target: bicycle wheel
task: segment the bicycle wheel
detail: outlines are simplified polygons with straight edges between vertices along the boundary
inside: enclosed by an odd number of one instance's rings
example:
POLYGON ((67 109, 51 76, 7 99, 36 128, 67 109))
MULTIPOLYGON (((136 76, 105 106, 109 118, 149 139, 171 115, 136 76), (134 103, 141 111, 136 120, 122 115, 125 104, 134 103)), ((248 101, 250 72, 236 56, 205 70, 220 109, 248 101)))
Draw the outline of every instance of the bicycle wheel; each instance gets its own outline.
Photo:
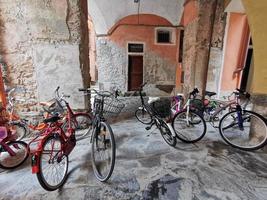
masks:
POLYGON ((149 114, 145 108, 138 108, 135 112, 135 116, 137 119, 139 121, 144 124, 151 124, 152 120, 152 118, 150 114, 149 114))
POLYGON ((190 110, 187 115, 187 113, 186 109, 182 111, 177 113, 174 117, 172 121, 172 126, 176 134, 177 138, 186 143, 193 143, 198 141, 202 139, 204 136, 206 132, 206 123, 201 115, 194 111, 190 110))
POLYGON ((62 144, 60 136, 57 137, 53 136, 49 136, 51 137, 46 138, 43 144, 43 146, 42 150, 38 156, 39 158, 38 166, 39 170, 37 173, 37 177, 40 184, 45 190, 52 191, 57 189, 63 185, 67 177, 68 167, 68 156, 64 155, 62 149, 62 144))
POLYGON ((160 125, 158 127, 163 138, 167 144, 173 147, 175 147, 177 142, 176 139, 177 138, 173 136, 171 131, 167 124, 167 123, 162 120, 160 123, 160 125))
MULTIPOLYGON (((86 137, 88 134, 92 129, 92 119, 90 115, 83 113, 77 113, 79 114, 74 114, 71 119, 71 125, 74 130, 75 128, 75 134, 76 140, 80 140, 86 137)), ((66 132, 68 127, 68 122, 65 122, 62 127, 63 127, 64 132, 66 132)))
POLYGON ((225 142, 234 147, 244 150, 255 150, 260 148, 264 146, 267 140, 267 127, 265 119, 260 115, 254 112, 245 110, 241 111, 240 117, 237 116, 239 111, 235 110, 235 111, 230 112, 223 116, 220 122, 219 126, 219 130, 221 135, 225 142))
POLYGON ((110 125, 105 122, 101 122, 99 128, 96 128, 92 136, 92 162, 94 173, 97 179, 102 182, 107 181, 111 175, 113 171, 115 163, 115 153, 116 149, 115 145, 115 141, 112 129, 111 129, 110 125))
POLYGON ((13 130, 15 130, 16 140, 20 140, 24 138, 27 132, 27 130, 24 124, 17 122, 12 122, 10 125, 13 130))
POLYGON ((12 141, 7 144, 7 145, 9 149, 11 152, 8 151, 8 149, 5 149, 4 146, 0 147, 0 168, 7 169, 13 169, 21 165, 25 162, 28 157, 28 154, 27 145, 25 142, 21 141, 12 141))

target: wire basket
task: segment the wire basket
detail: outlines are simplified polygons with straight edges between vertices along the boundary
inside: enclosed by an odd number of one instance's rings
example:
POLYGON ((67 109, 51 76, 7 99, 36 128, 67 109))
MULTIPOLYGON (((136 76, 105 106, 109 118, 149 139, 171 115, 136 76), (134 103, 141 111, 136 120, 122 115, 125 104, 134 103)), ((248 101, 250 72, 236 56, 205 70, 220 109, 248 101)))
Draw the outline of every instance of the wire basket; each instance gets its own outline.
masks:
POLYGON ((164 118, 171 116, 171 100, 168 98, 164 98, 162 99, 161 99, 153 103, 152 106, 153 110, 152 110, 154 114, 158 115, 159 117, 164 118))
POLYGON ((113 96, 105 97, 104 98, 98 95, 96 95, 94 101, 94 108, 96 112, 96 113, 100 113, 106 118, 115 117, 119 115, 122 110, 125 106, 125 104, 118 99, 113 96), (102 105, 102 101, 104 101, 103 103, 102 105), (103 109, 102 107, 103 104, 103 109))

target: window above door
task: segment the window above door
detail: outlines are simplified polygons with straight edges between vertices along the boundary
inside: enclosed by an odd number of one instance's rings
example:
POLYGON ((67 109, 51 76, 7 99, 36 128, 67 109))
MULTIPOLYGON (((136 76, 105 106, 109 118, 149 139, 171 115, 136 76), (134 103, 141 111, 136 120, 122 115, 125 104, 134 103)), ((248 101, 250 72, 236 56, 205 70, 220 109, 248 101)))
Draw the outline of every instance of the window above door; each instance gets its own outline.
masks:
POLYGON ((175 45, 176 43, 176 34, 175 34, 176 32, 174 28, 162 27, 158 27, 156 28, 155 29, 155 44, 160 45, 175 45))

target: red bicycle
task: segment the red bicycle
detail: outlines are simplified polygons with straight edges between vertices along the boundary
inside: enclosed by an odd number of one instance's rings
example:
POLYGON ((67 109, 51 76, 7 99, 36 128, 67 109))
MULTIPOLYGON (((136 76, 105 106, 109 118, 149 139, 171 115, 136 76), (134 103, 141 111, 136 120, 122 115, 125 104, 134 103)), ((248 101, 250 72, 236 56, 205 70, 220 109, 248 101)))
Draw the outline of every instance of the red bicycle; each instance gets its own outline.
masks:
MULTIPOLYGON (((89 114, 83 113, 74 113, 68 103, 64 98, 70 96, 63 95, 60 98, 58 94, 59 86, 56 91, 57 97, 57 103, 61 106, 65 105, 67 109, 67 117, 64 119, 57 114, 49 118, 44 120, 44 122, 49 125, 43 133, 42 132, 43 138, 38 142, 38 146, 32 157, 32 173, 36 173, 39 182, 43 188, 49 191, 52 191, 57 189, 63 185, 67 177, 68 167, 68 156, 72 151, 76 144, 75 129, 79 124, 76 120, 78 116, 87 116, 88 120, 90 118, 89 114)), ((87 130, 88 132, 92 126, 88 126, 87 130)))

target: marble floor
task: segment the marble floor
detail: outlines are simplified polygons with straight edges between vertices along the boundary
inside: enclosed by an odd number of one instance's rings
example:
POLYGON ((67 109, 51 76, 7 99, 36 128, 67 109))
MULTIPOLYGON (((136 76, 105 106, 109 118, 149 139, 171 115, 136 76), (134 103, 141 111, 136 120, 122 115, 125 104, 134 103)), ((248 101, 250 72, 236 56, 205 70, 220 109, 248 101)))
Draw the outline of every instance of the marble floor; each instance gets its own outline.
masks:
POLYGON ((30 159, 23 166, 11 171, 5 171, 0 169, 0 199, 8 200, 10 199, 23 200, 27 199, 31 200, 38 199, 60 199, 64 200, 73 199, 77 200, 82 199, 102 200, 106 199, 123 200, 130 199, 137 200, 141 199, 148 200, 152 199, 175 200, 247 200, 262 200, 267 199, 267 148, 262 150, 251 152, 242 151, 232 148, 224 143, 215 129, 208 127, 208 132, 204 138, 199 142, 195 144, 185 144, 178 141, 175 148, 169 147, 164 141, 160 134, 157 130, 146 131, 145 126, 134 119, 129 119, 112 125, 116 140, 117 152, 115 168, 113 174, 107 183, 99 183, 94 176, 91 164, 90 145, 88 137, 79 142, 69 157, 69 171, 68 178, 63 187, 56 191, 48 192, 39 185, 36 175, 31 174, 30 159))

